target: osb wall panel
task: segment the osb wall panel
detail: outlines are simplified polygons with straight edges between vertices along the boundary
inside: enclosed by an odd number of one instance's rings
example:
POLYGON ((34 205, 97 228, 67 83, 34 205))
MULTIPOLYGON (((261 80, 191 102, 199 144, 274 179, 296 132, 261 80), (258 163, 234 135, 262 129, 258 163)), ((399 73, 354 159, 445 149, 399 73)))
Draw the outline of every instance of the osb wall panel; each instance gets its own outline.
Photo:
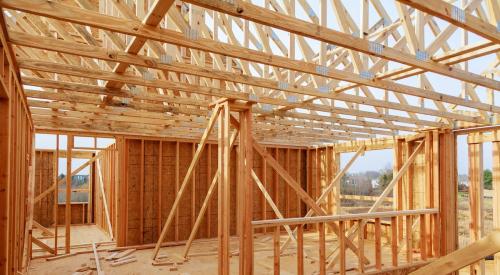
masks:
MULTIPOLYGON (((35 182, 34 195, 35 197, 42 193, 53 185, 55 177, 55 153, 51 151, 36 151, 35 165, 36 169, 35 174, 35 182)), ((33 219, 44 227, 49 227, 54 225, 54 192, 51 192, 34 205, 33 219)))
MULTIPOLYGON (((71 206, 71 224, 79 225, 82 224, 87 224, 89 223, 88 218, 88 204, 86 203, 72 203, 71 206)), ((58 225, 65 225, 65 208, 66 210, 65 204, 59 204, 57 209, 58 213, 58 225)))
MULTIPOLYGON (((197 144, 190 142, 164 141, 152 140, 126 139, 124 149, 127 156, 122 156, 126 163, 125 193, 126 197, 124 226, 126 226, 124 245, 130 245, 155 243, 168 216, 175 198, 193 157, 197 144)), ((204 150, 196 167, 192 178, 184 193, 172 224, 167 233, 165 241, 174 241, 187 240, 190 234, 213 178, 217 170, 217 144, 208 144, 204 150)), ((297 217, 305 214, 305 207, 300 203, 296 194, 256 152, 254 152, 254 169, 281 212, 286 217, 297 217)), ((266 148, 291 175, 295 179, 300 182, 303 188, 307 189, 305 168, 307 159, 305 150, 286 148, 266 148)), ((217 191, 215 190, 212 197, 197 234, 197 238, 217 237, 217 191)), ((237 164, 237 146, 231 152, 231 234, 237 234, 236 213, 237 188, 236 184, 237 164)), ((275 218, 275 214, 256 185, 254 185, 254 220, 275 218)))

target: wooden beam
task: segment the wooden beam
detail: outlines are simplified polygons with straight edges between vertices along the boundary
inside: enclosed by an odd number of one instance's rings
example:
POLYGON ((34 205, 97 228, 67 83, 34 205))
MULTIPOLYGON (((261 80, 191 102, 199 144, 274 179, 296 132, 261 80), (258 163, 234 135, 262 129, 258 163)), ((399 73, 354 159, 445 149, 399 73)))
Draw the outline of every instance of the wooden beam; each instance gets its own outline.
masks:
MULTIPOLYGON (((247 2, 240 2, 236 5, 225 2, 205 0, 186 0, 189 2, 204 7, 252 21, 261 24, 269 26, 324 42, 376 56, 386 59, 440 74, 493 89, 500 90, 500 83, 479 75, 472 74, 459 69, 453 68, 431 60, 427 61, 423 61, 419 60, 414 56, 399 50, 384 45, 381 52, 370 50, 370 42, 361 38, 311 23, 260 7, 247 2)), ((498 43, 499 34, 494 41, 498 43)))
MULTIPOLYGON (((430 14, 462 28, 485 38, 495 43, 500 44, 500 34, 497 29, 497 27, 473 15, 466 11, 464 11, 457 7, 451 4, 441 0, 425 1, 427 0, 397 0, 400 2, 430 14)), ((496 90, 498 90, 497 86, 496 90)))
POLYGON ((500 230, 494 230, 488 236, 471 244, 466 247, 453 252, 409 274, 412 275, 430 275, 451 274, 451 273, 476 262, 486 257, 494 254, 500 252, 500 230))
MULTIPOLYGON (((450 96, 443 93, 437 93, 392 82, 383 80, 369 80, 345 71, 330 69, 326 75, 316 70, 316 64, 298 61, 274 55, 270 56, 261 52, 201 38, 194 40, 188 39, 181 33, 164 29, 155 29, 154 33, 150 29, 139 26, 137 21, 118 18, 94 13, 66 5, 51 2, 50 4, 42 3, 34 4, 26 0, 3 0, 0 4, 4 7, 19 10, 65 21, 123 33, 135 36, 140 36, 145 38, 192 48, 231 56, 243 59, 285 68, 321 76, 325 76, 374 87, 446 102, 449 100, 455 102, 448 102, 455 104, 477 105, 479 106, 484 103, 476 102, 468 102, 462 98, 450 96)), ((446 65, 444 69, 448 70, 446 65)))
MULTIPOLYGON (((303 86, 301 87, 290 86, 286 87, 280 87, 279 82, 274 80, 247 75, 241 75, 189 64, 174 61, 170 64, 162 63, 159 59, 137 55, 131 56, 124 52, 117 51, 110 53, 110 50, 95 46, 88 45, 83 45, 76 43, 33 35, 12 31, 10 35, 10 42, 19 45, 36 48, 111 61, 115 61, 162 70, 170 71, 236 82, 264 88, 283 90, 289 92, 313 96, 317 98, 327 98, 357 103, 368 103, 377 107, 385 107, 389 106, 394 109, 403 110, 431 115, 440 115, 441 112, 428 108, 413 107, 413 106, 369 98, 346 94, 324 93, 319 92, 315 89, 303 86)), ((30 81, 30 84, 37 86, 42 85, 38 83, 45 83, 43 87, 49 87, 73 90, 77 89, 80 91, 96 91, 101 94, 119 96, 132 96, 125 90, 117 90, 100 87, 92 89, 90 85, 53 82, 48 86, 51 80, 36 79, 23 76, 23 82, 30 81), (66 87, 59 87, 64 83, 66 87)), ((164 99, 169 101, 173 101, 177 100, 186 102, 186 99, 165 97, 165 95, 157 95, 153 96, 145 94, 133 95, 132 98, 145 99, 158 101, 164 99)), ((449 113, 449 115, 462 120, 480 123, 480 118, 476 118, 458 114, 449 113)), ((198 101, 192 101, 194 105, 198 101)), ((303 105, 308 106, 304 101, 303 105)))
MULTIPOLYGON (((156 0, 151 7, 148 13, 142 22, 144 26, 154 27, 158 26, 161 21, 169 9, 175 1, 173 0, 156 0)), ((126 50, 125 50, 128 54, 135 55, 142 49, 147 40, 142 37, 135 36, 127 46, 126 50)), ((129 65, 130 64, 124 63, 117 63, 113 69, 113 72, 121 74, 125 72, 129 65)), ((106 87, 111 88, 119 88, 124 84, 117 82, 111 81, 106 83, 106 87)), ((110 99, 108 98, 106 101, 110 99)))
POLYGON ((44 233, 49 236, 55 236, 54 232, 51 231, 47 228, 43 226, 34 220, 32 222, 33 227, 35 227, 39 229, 44 233))
POLYGON ((32 236, 31 235, 31 239, 33 243, 51 254, 54 254, 54 249, 50 247, 46 244, 40 240, 32 236))

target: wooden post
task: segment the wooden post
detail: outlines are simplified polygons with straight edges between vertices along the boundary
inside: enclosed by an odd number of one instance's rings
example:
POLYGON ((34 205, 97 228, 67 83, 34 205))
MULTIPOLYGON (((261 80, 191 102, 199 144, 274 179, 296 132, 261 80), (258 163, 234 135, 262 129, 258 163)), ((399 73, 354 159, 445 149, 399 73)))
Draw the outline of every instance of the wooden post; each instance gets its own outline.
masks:
POLYGON ((410 264, 414 263, 413 262, 413 240, 412 235, 413 231, 412 230, 413 220, 411 215, 407 215, 406 218, 405 223, 406 221, 406 245, 407 251, 406 249, 407 255, 407 262, 410 264))
POLYGON ((218 121, 218 157, 219 177, 220 181, 218 187, 218 275, 230 275, 230 248, 229 244, 230 232, 230 212, 231 208, 230 201, 230 152, 229 129, 230 113, 228 101, 221 104, 222 109, 218 121))
POLYGON ((377 271, 382 269, 382 253, 381 248, 382 250, 381 241, 381 222, 380 218, 375 218, 375 263, 377 271))
POLYGON ((426 216, 425 214, 421 214, 420 217, 420 255, 422 260, 425 261, 427 260, 427 251, 426 247, 427 243, 427 235, 426 221, 426 216))
MULTIPOLYGON (((361 273, 363 273, 365 269, 364 267, 364 263, 363 259, 364 255, 364 238, 365 230, 366 226, 363 220, 359 220, 358 223, 358 248, 359 252, 358 263, 358 271, 361 273)), ((342 257, 341 260, 342 262, 342 257)))
POLYGON ((163 156, 163 142, 161 139, 159 142, 158 167, 158 213, 157 220, 158 232, 161 232, 161 227, 162 213, 161 208, 162 210, 162 176, 163 156))
MULTIPOLYGON (((470 216, 470 243, 476 242, 482 238, 484 228, 483 221, 484 214, 483 209, 483 192, 484 188, 483 175, 483 143, 469 143, 468 147, 469 151, 469 194, 470 216)), ((484 274, 484 261, 479 262, 481 263, 471 265, 471 272, 476 273, 475 269, 477 269, 478 274, 484 274)))
MULTIPOLYGON (((179 191, 180 165, 180 145, 179 141, 176 141, 175 154, 175 190, 176 194, 179 194, 180 189, 179 191)), ((174 232, 174 240, 177 241, 179 240, 179 210, 175 208, 174 232)))
POLYGON ((9 251, 7 243, 9 242, 9 229, 10 225, 9 212, 9 190, 11 179, 10 168, 12 156, 13 154, 11 146, 12 141, 11 138, 12 135, 11 130, 11 120, 14 118, 11 115, 11 105, 9 99, 0 96, 0 122, 3 126, 0 129, 0 149, 3 153, 6 159, 0 162, 0 245, 0 274, 8 274, 10 271, 9 267, 10 267, 9 251))
POLYGON ((140 155, 139 172, 139 195, 140 199, 139 206, 139 243, 143 245, 144 235, 144 179, 145 155, 144 157, 145 151, 145 143, 144 139, 141 139, 140 155))
POLYGON ((274 230, 273 245, 274 257, 274 275, 280 275, 280 227, 278 226, 276 226, 274 230))
MULTIPOLYGON (((318 243, 319 247, 319 274, 322 275, 326 275, 326 249, 325 228, 325 224, 323 223, 319 223, 318 225, 319 239, 318 243)), ((340 227, 339 228, 339 233, 338 231, 339 240, 342 239, 343 232, 342 231, 340 227)))
MULTIPOLYGON (((492 142, 493 156, 492 174, 493 178, 493 188, 494 192, 493 197, 493 224, 494 228, 500 228, 500 131, 497 131, 494 133, 496 137, 495 142, 492 142)), ((494 257, 494 271, 495 271, 494 275, 500 275, 500 253, 496 253, 494 257)))
POLYGON ((58 199, 59 195, 58 194, 59 188, 57 182, 58 184, 59 164, 59 134, 57 134, 56 137, 56 147, 54 163, 54 172, 55 176, 54 180, 54 184, 56 184, 56 188, 54 188, 54 254, 57 255, 58 253, 58 199))
POLYGON ((253 274, 253 246, 252 227, 251 222, 253 218, 253 181, 252 177, 253 157, 252 134, 252 113, 250 108, 240 112, 239 158, 239 180, 241 197, 242 201, 238 202, 241 206, 241 215, 240 226, 241 230, 240 239, 240 249, 239 268, 240 274, 248 275, 253 274))
MULTIPOLYGON (((339 273, 341 274, 345 274, 346 272, 346 247, 345 242, 346 244, 345 229, 345 222, 343 221, 339 221, 339 242, 340 256, 339 273)), ((363 260, 364 250, 362 253, 360 249, 364 249, 362 245, 358 247, 359 253, 360 253, 358 258, 361 259, 358 261, 362 264, 364 264, 363 260)))
POLYGON ((71 221, 71 186, 72 182, 71 178, 72 178, 71 174, 72 166, 72 158, 73 136, 68 134, 67 139, 66 162, 66 191, 65 214, 65 253, 68 254, 70 253, 70 237, 71 231, 70 227, 71 221))
POLYGON ((391 246, 392 262, 392 266, 397 268, 398 264, 398 239, 399 241, 398 234, 398 221, 397 217, 391 217, 391 246))
POLYGON ((304 273, 304 257, 303 230, 303 225, 298 225, 297 228, 297 274, 299 275, 303 275, 304 273))
POLYGON ((445 131, 439 134, 439 203, 440 215, 439 219, 441 228, 439 238, 440 256, 443 256, 456 250, 458 245, 457 203, 457 183, 456 179, 457 175, 456 166, 456 150, 455 135, 450 131, 445 131))

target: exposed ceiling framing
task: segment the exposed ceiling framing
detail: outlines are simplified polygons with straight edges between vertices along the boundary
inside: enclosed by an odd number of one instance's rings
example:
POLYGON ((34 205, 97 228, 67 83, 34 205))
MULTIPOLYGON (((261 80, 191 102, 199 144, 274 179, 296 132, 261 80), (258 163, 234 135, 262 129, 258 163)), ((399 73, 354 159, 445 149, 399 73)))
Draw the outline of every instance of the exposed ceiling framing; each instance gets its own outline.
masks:
POLYGON ((197 138, 201 136, 210 112, 208 105, 219 97, 256 101, 253 110, 255 121, 254 134, 257 139, 271 143, 316 144, 410 133, 429 128, 459 128, 497 124, 500 108, 496 94, 500 89, 499 73, 500 53, 500 3, 495 0, 442 1, 406 0, 389 1, 373 0, 357 0, 356 5, 340 0, 318 0, 314 2, 301 0, 222 1, 200 0, 174 1, 132 0, 0 0, 9 34, 9 41, 14 49, 35 127, 40 130, 66 130, 197 138))

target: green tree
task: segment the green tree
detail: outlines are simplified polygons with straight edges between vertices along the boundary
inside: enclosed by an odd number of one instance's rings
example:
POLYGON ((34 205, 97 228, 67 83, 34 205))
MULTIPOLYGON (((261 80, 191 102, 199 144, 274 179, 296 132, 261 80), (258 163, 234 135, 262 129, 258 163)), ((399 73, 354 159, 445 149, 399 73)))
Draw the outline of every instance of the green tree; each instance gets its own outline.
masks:
POLYGON ((381 171, 381 173, 378 179, 378 186, 381 190, 385 190, 385 189, 390 182, 392 181, 393 177, 393 171, 388 169, 384 171, 381 171))
POLYGON ((483 172, 483 176, 484 188, 490 190, 492 190, 492 171, 488 169, 485 169, 483 172))

